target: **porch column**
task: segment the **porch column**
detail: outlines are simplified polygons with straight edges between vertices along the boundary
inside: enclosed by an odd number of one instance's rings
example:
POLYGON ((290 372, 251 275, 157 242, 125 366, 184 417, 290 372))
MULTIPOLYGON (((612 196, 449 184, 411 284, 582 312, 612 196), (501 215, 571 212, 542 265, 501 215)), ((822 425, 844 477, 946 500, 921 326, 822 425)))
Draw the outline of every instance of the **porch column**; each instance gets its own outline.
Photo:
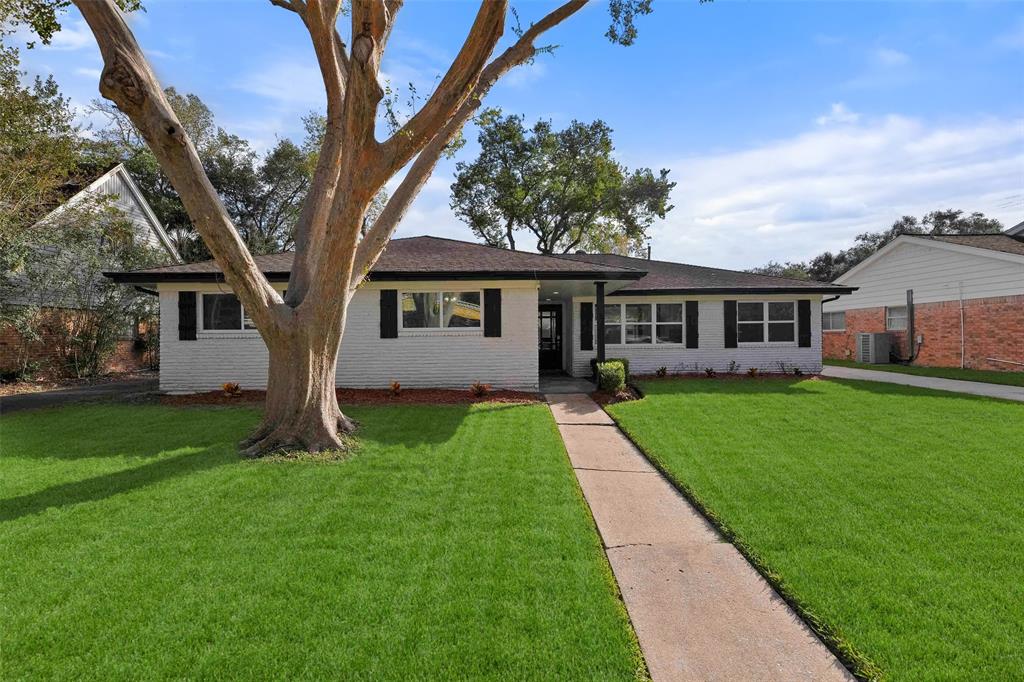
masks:
POLYGON ((599 281, 595 282, 596 290, 596 318, 597 334, 596 345, 597 354, 596 358, 598 362, 604 362, 606 358, 605 353, 605 313, 604 309, 605 303, 605 282, 599 281))

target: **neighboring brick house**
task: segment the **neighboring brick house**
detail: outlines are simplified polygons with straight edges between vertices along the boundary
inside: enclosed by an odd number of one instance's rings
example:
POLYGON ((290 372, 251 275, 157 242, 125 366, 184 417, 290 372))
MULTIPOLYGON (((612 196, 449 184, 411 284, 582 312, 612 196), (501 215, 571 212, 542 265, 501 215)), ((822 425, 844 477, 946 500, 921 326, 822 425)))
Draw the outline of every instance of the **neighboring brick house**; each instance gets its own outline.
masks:
POLYGON ((1024 371, 1024 223, 1002 234, 986 235, 901 236, 837 279, 835 283, 859 288, 854 294, 823 304, 823 356, 835 359, 854 359, 857 332, 889 332, 894 350, 902 360, 910 358, 911 350, 907 337, 907 290, 913 290, 914 364, 1014 371, 1024 371))
MULTIPOLYGON (((139 235, 151 245, 166 250, 168 263, 182 263, 181 259, 159 220, 123 164, 119 164, 94 179, 74 188, 66 200, 42 220, 50 220, 91 196, 112 196, 114 205, 133 223, 139 235)), ((52 308, 44 305, 44 314, 48 322, 44 326, 42 339, 26 346, 17 331, 8 325, 0 324, 0 373, 17 368, 25 355, 33 363, 46 364, 62 356, 57 334, 47 332, 46 327, 53 329, 66 322, 68 316, 77 313, 55 304, 52 308)), ((130 321, 126 321, 125 336, 108 362, 109 371, 129 371, 147 366, 151 361, 137 346, 132 336, 144 332, 146 323, 137 323, 132 330, 130 321)), ((34 291, 31 295, 15 290, 6 305, 39 304, 40 297, 34 291)))

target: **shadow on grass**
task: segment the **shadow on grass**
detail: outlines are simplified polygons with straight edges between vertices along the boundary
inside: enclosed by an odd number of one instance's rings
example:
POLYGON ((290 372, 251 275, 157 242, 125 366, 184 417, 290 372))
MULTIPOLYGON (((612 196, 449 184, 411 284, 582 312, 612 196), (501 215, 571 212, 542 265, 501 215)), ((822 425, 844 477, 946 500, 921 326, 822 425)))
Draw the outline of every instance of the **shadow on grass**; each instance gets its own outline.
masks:
POLYGON ((479 403, 475 404, 355 406, 341 405, 342 412, 356 420, 360 426, 354 435, 357 440, 378 443, 383 445, 413 447, 446 443, 452 439, 462 427, 476 419, 523 408, 523 404, 505 403, 479 403))
POLYGON ((196 452, 184 453, 129 469, 53 486, 33 493, 0 500, 0 521, 9 521, 41 512, 51 508, 69 507, 86 502, 98 501, 174 478, 218 467, 238 460, 237 455, 231 450, 218 452, 213 448, 206 448, 196 452))

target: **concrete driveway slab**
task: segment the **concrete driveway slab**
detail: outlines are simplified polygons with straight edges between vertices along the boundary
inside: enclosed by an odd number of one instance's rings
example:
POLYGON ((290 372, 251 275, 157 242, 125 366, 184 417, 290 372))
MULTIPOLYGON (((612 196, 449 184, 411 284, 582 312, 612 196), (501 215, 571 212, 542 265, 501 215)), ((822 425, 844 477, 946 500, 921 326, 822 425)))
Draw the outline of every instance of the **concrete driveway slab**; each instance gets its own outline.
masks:
POLYGON ((840 366, 826 365, 821 372, 822 376, 844 379, 865 380, 904 385, 937 390, 983 396, 1024 402, 1024 387, 1014 386, 922 376, 893 372, 868 370, 840 366))
POLYGON ((120 381, 94 384, 37 393, 28 393, 0 398, 0 415, 27 410, 54 407, 75 403, 114 400, 123 400, 158 390, 158 379, 154 377, 141 377, 120 381))

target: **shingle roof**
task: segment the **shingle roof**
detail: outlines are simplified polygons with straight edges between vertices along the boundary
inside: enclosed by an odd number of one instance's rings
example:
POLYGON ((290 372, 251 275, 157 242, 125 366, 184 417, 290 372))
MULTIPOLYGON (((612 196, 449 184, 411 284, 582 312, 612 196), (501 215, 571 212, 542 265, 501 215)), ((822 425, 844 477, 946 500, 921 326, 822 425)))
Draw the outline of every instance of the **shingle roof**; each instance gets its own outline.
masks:
POLYGON ((997 234, 949 235, 905 235, 915 238, 920 238, 1008 253, 1019 255, 1024 255, 1024 238, 1002 233, 997 234))
POLYGON ((613 295, 634 295, 640 293, 796 293, 802 292, 847 293, 852 290, 848 287, 820 282, 794 279, 664 261, 651 260, 608 254, 581 254, 565 254, 561 258, 599 263, 608 266, 629 267, 644 270, 647 275, 617 290, 613 295))
MULTIPOLYGON (((644 274, 634 268, 570 260, 539 254, 497 248, 479 244, 428 236, 392 240, 370 273, 370 279, 378 281, 419 279, 591 279, 628 280, 637 279, 644 274)), ((219 279, 222 271, 214 260, 155 268, 121 273, 105 273, 113 279, 125 282, 196 281, 219 279)), ((269 279, 288 279, 294 255, 291 251, 254 257, 257 265, 269 279)))

